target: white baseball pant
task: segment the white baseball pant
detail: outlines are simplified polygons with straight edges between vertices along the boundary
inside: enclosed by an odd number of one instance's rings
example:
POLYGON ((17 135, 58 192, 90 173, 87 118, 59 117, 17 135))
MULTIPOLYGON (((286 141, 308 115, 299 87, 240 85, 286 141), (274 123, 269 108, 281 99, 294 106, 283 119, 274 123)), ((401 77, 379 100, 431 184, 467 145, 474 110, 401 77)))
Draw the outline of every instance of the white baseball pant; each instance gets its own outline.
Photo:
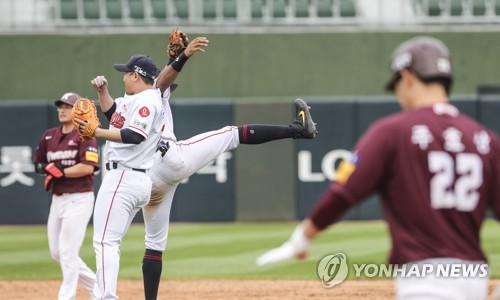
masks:
POLYGON ((143 212, 146 231, 145 245, 147 249, 159 251, 163 252, 166 247, 169 227, 170 211, 176 188, 180 182, 186 179, 218 157, 220 155, 235 148, 239 145, 239 140, 238 127, 234 126, 228 126, 221 129, 200 134, 183 141, 169 142, 170 148, 163 158, 160 152, 156 152, 153 168, 147 173, 151 178, 153 185, 150 204, 143 208, 143 212))
POLYGON ((149 201, 151 190, 151 180, 144 172, 134 171, 130 169, 111 169, 105 176, 102 183, 96 200, 93 223, 94 223, 94 232, 93 241, 96 258, 96 283, 94 286, 93 298, 101 300, 114 299, 119 299, 116 293, 120 259, 120 248, 122 240, 130 225, 134 217, 141 207, 145 206, 149 201))
POLYGON ((77 290, 77 286, 79 282, 87 291, 91 292, 93 288, 95 280, 95 274, 83 261, 79 256, 80 249, 84 239, 88 223, 92 214, 94 202, 94 192, 84 192, 82 193, 76 193, 57 195, 53 195, 48 219, 47 228, 49 246, 51 257, 60 264, 63 279, 58 296, 58 300, 64 300, 75 299, 77 290))

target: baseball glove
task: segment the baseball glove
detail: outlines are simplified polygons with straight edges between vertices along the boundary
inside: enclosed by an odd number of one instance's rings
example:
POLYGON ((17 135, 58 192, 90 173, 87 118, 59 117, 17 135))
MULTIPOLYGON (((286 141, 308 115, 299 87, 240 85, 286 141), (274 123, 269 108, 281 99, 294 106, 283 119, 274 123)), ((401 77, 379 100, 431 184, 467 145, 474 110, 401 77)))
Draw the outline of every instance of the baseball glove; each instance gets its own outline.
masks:
POLYGON ((94 102, 86 98, 79 98, 75 103, 72 109, 72 113, 73 123, 76 128, 80 130, 78 132, 80 139, 84 139, 89 140, 93 138, 96 129, 101 126, 98 118, 96 106, 95 106, 94 102), (80 127, 84 125, 81 125, 74 119, 78 119, 86 123, 83 129, 80 127))
POLYGON ((176 28, 172 32, 169 37, 168 52, 169 57, 173 60, 177 57, 185 50, 189 43, 188 35, 184 33, 176 28))

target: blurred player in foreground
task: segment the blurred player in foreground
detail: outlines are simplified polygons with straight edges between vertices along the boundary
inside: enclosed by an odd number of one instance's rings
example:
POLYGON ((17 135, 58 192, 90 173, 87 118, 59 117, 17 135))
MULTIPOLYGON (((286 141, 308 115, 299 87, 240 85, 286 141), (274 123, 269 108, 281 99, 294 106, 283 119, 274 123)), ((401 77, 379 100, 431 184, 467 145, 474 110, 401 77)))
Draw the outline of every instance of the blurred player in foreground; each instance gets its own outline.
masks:
MULTIPOLYGON (((486 262, 486 258, 480 246, 479 233, 487 208, 492 207, 496 215, 500 216, 499 184, 500 166, 498 137, 480 124, 461 113, 447 101, 453 76, 449 53, 445 44, 436 39, 428 37, 415 37, 401 44, 394 52, 391 59, 392 78, 387 85, 387 89, 395 92, 403 111, 375 122, 359 140, 349 161, 342 162, 337 172, 337 181, 332 183, 319 200, 308 217, 296 228, 288 241, 278 248, 268 251, 257 259, 257 265, 265 265, 305 256, 312 240, 330 225, 338 221, 347 210, 374 192, 380 192, 385 217, 392 237, 392 248, 389 259, 390 264, 480 264, 486 262)), ((488 278, 469 277, 447 278, 431 275, 426 277, 396 277, 396 293, 398 299, 486 299, 488 288, 488 278)))
POLYGON ((70 92, 65 94, 59 99, 55 101, 61 126, 47 130, 40 140, 34 159, 36 172, 45 175, 45 189, 52 195, 52 199, 47 227, 49 246, 51 257, 60 264, 63 280, 59 291, 58 300, 64 300, 75 299, 79 281, 87 291, 92 292, 95 281, 95 274, 79 256, 80 249, 84 239, 87 226, 93 211, 94 201, 94 171, 99 170, 98 159, 98 145, 95 138, 88 140, 80 140, 72 122, 71 110, 79 95, 70 92))

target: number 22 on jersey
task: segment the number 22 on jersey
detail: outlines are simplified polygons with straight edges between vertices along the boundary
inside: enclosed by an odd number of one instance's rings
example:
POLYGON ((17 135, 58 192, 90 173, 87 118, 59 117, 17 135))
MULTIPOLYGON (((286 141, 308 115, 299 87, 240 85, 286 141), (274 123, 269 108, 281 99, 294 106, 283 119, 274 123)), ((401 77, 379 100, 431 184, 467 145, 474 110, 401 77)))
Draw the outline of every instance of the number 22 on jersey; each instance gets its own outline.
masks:
POLYGON ((428 161, 429 171, 434 173, 430 183, 430 196, 432 209, 455 209, 466 212, 473 211, 477 206, 479 198, 478 188, 483 184, 483 164, 479 155, 472 153, 457 153, 455 161, 449 153, 442 151, 432 151, 428 153, 428 161))

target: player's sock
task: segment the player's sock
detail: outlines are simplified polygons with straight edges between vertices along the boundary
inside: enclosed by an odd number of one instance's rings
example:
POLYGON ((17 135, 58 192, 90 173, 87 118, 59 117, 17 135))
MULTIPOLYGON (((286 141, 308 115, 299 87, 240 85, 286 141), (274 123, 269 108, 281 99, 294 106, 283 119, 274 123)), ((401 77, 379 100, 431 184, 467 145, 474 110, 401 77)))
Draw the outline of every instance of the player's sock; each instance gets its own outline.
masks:
POLYGON ((153 250, 146 249, 142 265, 143 279, 145 296, 145 300, 155 300, 157 299, 159 284, 161 276, 162 270, 162 252, 153 250))
POLYGON ((292 138, 293 134, 292 130, 289 125, 244 125, 238 127, 240 144, 259 144, 264 143, 275 140, 288 138, 292 138))

